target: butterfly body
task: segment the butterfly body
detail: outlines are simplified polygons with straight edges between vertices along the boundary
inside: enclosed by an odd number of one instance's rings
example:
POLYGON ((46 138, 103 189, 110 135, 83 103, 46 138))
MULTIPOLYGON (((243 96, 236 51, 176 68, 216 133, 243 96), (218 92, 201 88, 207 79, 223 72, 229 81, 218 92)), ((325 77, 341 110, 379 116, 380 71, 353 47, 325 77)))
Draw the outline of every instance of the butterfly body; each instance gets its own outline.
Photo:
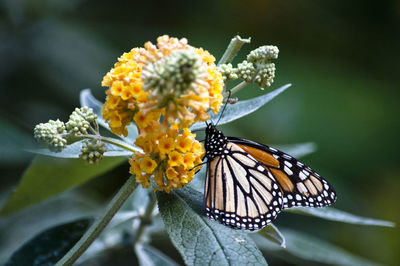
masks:
POLYGON ((271 147, 249 140, 232 137, 227 137, 211 123, 207 125, 205 144, 207 163, 207 172, 205 185, 204 202, 206 214, 209 218, 218 220, 224 224, 237 229, 257 230, 272 222, 282 209, 298 206, 322 207, 331 205, 336 199, 336 193, 327 181, 310 168, 289 155, 271 147))

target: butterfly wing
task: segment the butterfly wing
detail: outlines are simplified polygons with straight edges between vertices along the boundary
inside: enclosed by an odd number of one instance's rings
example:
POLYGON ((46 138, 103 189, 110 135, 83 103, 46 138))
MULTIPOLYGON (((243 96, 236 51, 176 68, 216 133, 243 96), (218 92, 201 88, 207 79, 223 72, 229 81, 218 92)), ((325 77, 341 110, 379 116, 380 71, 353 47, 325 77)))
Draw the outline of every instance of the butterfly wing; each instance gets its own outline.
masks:
POLYGON ((228 142, 222 154, 213 158, 207 164, 207 173, 206 178, 204 203, 207 216, 212 219, 218 220, 224 224, 237 229, 257 230, 263 227, 272 221, 282 209, 283 200, 281 190, 271 172, 244 150, 234 143, 228 142))
POLYGON ((316 172, 301 162, 289 155, 274 148, 250 140, 228 137, 228 141, 234 143, 248 153, 267 169, 277 181, 283 193, 283 208, 288 208, 296 206, 323 207, 333 204, 336 200, 336 193, 330 184, 316 172))

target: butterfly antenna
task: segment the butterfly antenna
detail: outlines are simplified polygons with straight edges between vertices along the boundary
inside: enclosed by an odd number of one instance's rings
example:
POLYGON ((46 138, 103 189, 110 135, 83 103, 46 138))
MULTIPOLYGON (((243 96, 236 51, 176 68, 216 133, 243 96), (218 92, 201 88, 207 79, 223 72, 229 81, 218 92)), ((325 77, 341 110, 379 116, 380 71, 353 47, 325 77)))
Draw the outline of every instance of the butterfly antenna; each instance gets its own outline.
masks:
POLYGON ((228 93, 228 97, 223 108, 220 116, 216 124, 214 125, 218 125, 218 124, 225 110, 230 98, 231 94, 231 90, 229 90, 228 93))

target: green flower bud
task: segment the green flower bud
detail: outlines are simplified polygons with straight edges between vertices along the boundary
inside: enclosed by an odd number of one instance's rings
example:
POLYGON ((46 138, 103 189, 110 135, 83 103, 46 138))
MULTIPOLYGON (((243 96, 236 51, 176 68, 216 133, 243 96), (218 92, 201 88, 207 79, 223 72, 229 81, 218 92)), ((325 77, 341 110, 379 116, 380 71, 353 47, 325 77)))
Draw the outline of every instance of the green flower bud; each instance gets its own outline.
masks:
POLYGON ((243 62, 238 64, 238 68, 237 73, 238 77, 242 79, 247 82, 252 82, 253 80, 253 78, 256 72, 256 70, 253 64, 245 60, 243 62))
POLYGON ((62 134, 66 133, 65 126, 63 122, 59 120, 54 121, 50 119, 48 123, 41 123, 35 126, 34 131, 34 137, 40 142, 46 145, 51 151, 58 152, 62 151, 67 145, 67 140, 63 138, 62 134))
POLYGON ((277 59, 278 57, 279 51, 278 47, 271 45, 265 45, 267 46, 262 46, 250 52, 248 56, 247 55, 247 60, 250 62, 256 63, 257 62, 266 62, 270 59, 277 59))
POLYGON ((173 51, 167 56, 159 60, 144 66, 142 72, 142 78, 144 82, 143 90, 147 90, 151 89, 153 90, 150 97, 157 97, 161 100, 167 97, 179 96, 191 90, 197 91, 197 84, 209 86, 201 79, 207 75, 207 69, 202 66, 201 57, 194 51, 190 49, 186 50, 177 50, 173 51))
POLYGON ((229 79, 233 80, 238 79, 238 73, 237 75, 238 69, 234 68, 233 67, 231 63, 228 64, 222 64, 218 66, 218 68, 220 71, 224 79, 224 80, 229 79))
POLYGON ((88 140, 84 142, 84 144, 81 149, 81 154, 78 156, 90 164, 98 164, 99 161, 103 158, 103 154, 107 151, 103 142, 96 140, 88 140))
POLYGON ((66 128, 69 134, 77 135, 88 134, 87 130, 90 128, 90 122, 94 122, 97 118, 97 115, 94 114, 92 109, 87 107, 83 107, 79 108, 76 108, 72 113, 69 118, 69 120, 66 124, 66 128))
POLYGON ((256 76, 255 76, 253 81, 257 84, 263 89, 270 86, 273 83, 275 75, 275 64, 273 63, 270 63, 266 64, 262 64, 258 65, 258 70, 256 76))

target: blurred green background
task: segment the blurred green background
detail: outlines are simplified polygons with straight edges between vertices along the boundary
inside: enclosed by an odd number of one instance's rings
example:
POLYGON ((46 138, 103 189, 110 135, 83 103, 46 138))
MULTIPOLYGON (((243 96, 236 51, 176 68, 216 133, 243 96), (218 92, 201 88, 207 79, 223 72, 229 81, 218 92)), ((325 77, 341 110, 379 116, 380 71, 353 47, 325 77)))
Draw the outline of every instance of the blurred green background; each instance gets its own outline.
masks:
MULTIPOLYGON (((188 38, 190 44, 209 50, 218 60, 234 34, 252 38, 252 43, 243 47, 235 61, 242 61, 249 51, 265 44, 278 45, 280 52, 277 67, 277 76, 273 88, 289 83, 294 85, 275 100, 255 113, 230 124, 221 127, 226 134, 251 139, 268 144, 291 144, 311 141, 316 143, 318 151, 302 159, 328 179, 336 189, 338 196, 337 208, 360 215, 400 222, 399 200, 400 188, 398 151, 399 147, 399 120, 400 78, 398 64, 400 60, 400 1, 267 1, 263 0, 249 1, 158 1, 30 0, 1 0, 0 5, 0 142, 1 203, 6 199, 33 156, 20 149, 33 147, 32 130, 35 124, 53 119, 67 120, 69 114, 79 103, 79 91, 90 87, 98 99, 104 100, 104 90, 99 83, 122 53, 164 34, 188 38)), ((277 219, 276 224, 298 229, 331 241, 350 251, 380 263, 394 265, 400 262, 400 231, 396 228, 363 227, 330 222, 286 214, 277 219)), ((117 169, 107 176, 95 179, 78 191, 101 202, 113 193, 127 174, 128 165, 117 169)), ((241 100, 266 93, 249 86, 237 95, 241 100)), ((0 247, 7 247, 7 242, 1 238, 0 247)), ((64 215, 61 207, 53 216, 64 215)))

